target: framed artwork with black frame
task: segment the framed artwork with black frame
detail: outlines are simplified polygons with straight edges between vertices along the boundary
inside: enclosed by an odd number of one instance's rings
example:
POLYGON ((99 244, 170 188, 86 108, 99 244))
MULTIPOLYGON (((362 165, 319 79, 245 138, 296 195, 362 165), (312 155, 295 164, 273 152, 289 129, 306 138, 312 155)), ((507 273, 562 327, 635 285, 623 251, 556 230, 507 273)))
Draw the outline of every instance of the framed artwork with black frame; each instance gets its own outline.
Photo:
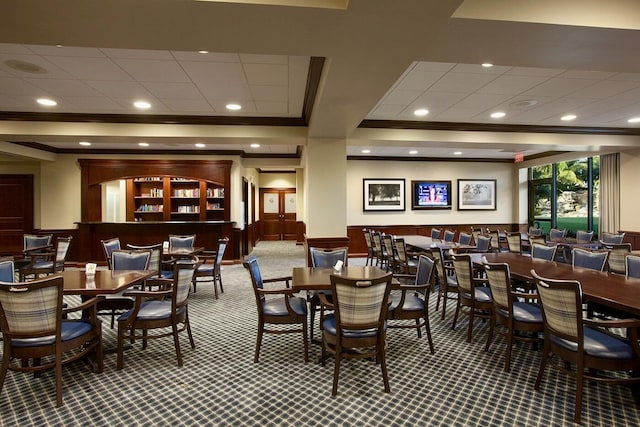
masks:
POLYGON ((405 179, 369 179, 365 178, 363 181, 363 211, 405 211, 405 179))
POLYGON ((497 210, 496 199, 496 185, 497 181, 494 179, 458 179, 458 210, 497 210))

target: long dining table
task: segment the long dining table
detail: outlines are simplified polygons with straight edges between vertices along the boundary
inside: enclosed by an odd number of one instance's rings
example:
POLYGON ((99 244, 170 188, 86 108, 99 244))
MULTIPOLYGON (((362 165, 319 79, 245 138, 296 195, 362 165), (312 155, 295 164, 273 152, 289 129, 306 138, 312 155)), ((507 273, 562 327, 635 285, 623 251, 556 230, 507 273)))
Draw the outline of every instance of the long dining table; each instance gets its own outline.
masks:
POLYGON ((475 249, 477 247, 473 245, 464 245, 457 242, 448 242, 438 239, 434 239, 428 236, 420 235, 400 235, 395 237, 404 239, 406 245, 408 245, 423 251, 430 251, 431 247, 439 247, 444 250, 448 250, 459 251, 475 249))
POLYGON ((141 283, 145 280, 154 276, 158 272, 154 270, 97 270, 94 275, 87 275, 84 270, 65 270, 56 274, 63 277, 63 293, 69 295, 81 295, 85 297, 108 294, 115 294, 134 285, 141 283))
POLYGON ((583 268, 573 267, 569 264, 538 259, 523 255, 512 253, 479 253, 470 255, 473 263, 478 266, 482 265, 485 260, 490 263, 508 263, 512 277, 528 281, 534 281, 531 271, 532 269, 540 276, 552 279, 571 280, 576 280, 580 282, 584 299, 608 306, 635 316, 640 316, 640 279, 628 278, 622 275, 583 268))
MULTIPOLYGON (((320 290, 327 290, 331 288, 331 282, 330 278, 331 274, 339 274, 344 277, 355 278, 363 280, 372 280, 382 277, 388 273, 384 270, 375 266, 344 266, 341 270, 337 271, 332 268, 306 267, 294 267, 292 275, 291 288, 294 292, 320 290)), ((398 280, 394 280, 391 285, 398 284, 398 280)))

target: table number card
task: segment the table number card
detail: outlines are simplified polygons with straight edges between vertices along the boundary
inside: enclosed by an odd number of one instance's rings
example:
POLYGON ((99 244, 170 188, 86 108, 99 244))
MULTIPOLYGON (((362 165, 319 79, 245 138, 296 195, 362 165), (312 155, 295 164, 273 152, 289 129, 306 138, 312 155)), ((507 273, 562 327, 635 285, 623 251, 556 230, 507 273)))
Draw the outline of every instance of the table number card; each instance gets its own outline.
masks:
POLYGON ((96 263, 87 263, 85 269, 86 275, 95 275, 96 271, 97 265, 96 263))

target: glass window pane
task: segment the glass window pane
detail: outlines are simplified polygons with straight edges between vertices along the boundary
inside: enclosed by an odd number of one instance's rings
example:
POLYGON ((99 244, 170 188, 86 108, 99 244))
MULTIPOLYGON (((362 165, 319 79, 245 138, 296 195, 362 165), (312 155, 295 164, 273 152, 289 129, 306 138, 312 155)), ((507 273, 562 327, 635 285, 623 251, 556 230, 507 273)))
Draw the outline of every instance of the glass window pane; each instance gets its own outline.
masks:
POLYGON ((552 176, 552 164, 546 164, 548 165, 536 166, 531 168, 531 179, 536 180, 536 179, 551 178, 552 176))
POLYGON ((568 230, 568 235, 575 235, 577 230, 587 230, 588 210, 588 163, 586 158, 577 160, 560 162, 557 165, 557 193, 556 197, 557 223, 557 228, 568 230))

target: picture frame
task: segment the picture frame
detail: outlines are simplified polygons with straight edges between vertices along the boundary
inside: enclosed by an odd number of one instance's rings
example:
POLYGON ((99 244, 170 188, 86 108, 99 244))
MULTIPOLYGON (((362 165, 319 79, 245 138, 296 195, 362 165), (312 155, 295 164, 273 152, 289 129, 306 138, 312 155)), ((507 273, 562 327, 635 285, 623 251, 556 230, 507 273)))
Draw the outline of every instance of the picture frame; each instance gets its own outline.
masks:
POLYGON ((497 180, 493 179, 458 179, 458 210, 497 210, 496 199, 496 192, 497 180))
POLYGON ((378 212, 393 211, 405 211, 405 179, 375 179, 363 178, 363 211, 367 212, 370 211, 378 212))

